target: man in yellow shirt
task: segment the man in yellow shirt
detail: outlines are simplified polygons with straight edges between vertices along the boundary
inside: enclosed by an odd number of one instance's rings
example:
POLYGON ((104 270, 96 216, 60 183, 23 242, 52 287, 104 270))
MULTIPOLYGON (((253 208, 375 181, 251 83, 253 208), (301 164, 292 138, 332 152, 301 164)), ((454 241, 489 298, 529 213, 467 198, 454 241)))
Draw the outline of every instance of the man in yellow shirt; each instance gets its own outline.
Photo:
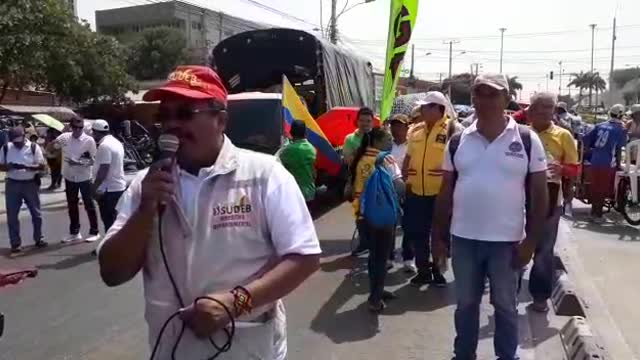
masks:
POLYGON ((532 310, 540 312, 548 311, 547 301, 551 296, 553 281, 553 256, 562 206, 563 198, 571 198, 572 194, 563 193, 563 189, 573 189, 572 184, 579 171, 577 147, 572 134, 567 130, 553 123, 553 112, 556 105, 556 94, 544 93, 538 93, 531 98, 531 105, 528 110, 527 116, 530 120, 532 129, 537 133, 541 140, 547 155, 548 170, 547 175, 547 181, 549 197, 549 208, 544 236, 537 245, 532 269, 530 274, 529 289, 533 299, 532 310))
POLYGON ((419 273, 410 281, 414 285, 433 284, 437 286, 445 286, 446 282, 439 269, 430 262, 430 237, 433 214, 436 198, 440 190, 443 172, 441 168, 447 142, 450 137, 457 132, 462 130, 460 125, 454 120, 450 120, 445 114, 450 101, 440 92, 429 92, 423 101, 418 102, 420 109, 420 119, 424 125, 412 132, 409 138, 407 153, 403 165, 403 177, 407 183, 407 194, 404 211, 403 226, 405 241, 409 241, 414 245, 416 264, 419 273))

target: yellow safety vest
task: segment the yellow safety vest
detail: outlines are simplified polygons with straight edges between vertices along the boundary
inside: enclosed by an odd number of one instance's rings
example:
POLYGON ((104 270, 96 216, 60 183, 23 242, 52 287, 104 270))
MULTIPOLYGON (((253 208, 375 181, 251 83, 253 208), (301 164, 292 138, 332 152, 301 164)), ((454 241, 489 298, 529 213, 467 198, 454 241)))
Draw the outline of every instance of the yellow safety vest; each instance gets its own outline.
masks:
POLYGON ((439 193, 442 182, 442 164, 448 138, 450 121, 446 116, 437 122, 429 129, 425 127, 419 129, 412 133, 409 139, 407 153, 410 158, 409 166, 407 170, 408 180, 407 179, 408 188, 413 194, 423 196, 433 196, 439 193))

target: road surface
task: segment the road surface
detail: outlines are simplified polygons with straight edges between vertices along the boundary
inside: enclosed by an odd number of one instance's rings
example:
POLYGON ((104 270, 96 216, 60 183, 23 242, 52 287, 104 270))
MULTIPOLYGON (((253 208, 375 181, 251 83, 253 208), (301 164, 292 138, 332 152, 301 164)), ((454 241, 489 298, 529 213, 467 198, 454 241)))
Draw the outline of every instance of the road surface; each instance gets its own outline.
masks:
MULTIPOLYGON (((408 285, 408 276, 398 269, 393 270, 387 282, 399 296, 380 317, 372 315, 366 310, 367 280, 364 259, 354 260, 348 256, 353 228, 349 204, 345 204, 315 220, 323 250, 322 269, 287 299, 290 360, 381 359, 415 359, 450 360, 454 335, 453 328, 454 295, 452 285, 445 289, 427 288, 417 289, 408 285)), ((17 286, 0 288, 0 309, 7 317, 5 334, 0 340, 0 359, 5 360, 108 360, 140 360, 148 357, 146 328, 142 315, 143 305, 140 277, 119 288, 108 288, 101 283, 95 258, 90 255, 93 245, 83 243, 64 246, 55 244, 67 231, 67 219, 65 210, 55 209, 45 214, 45 228, 50 247, 42 251, 31 250, 16 258, 9 257, 7 249, 1 249, 0 269, 34 266, 40 270, 40 275, 17 286)), ((524 290, 520 309, 521 359, 559 360, 564 358, 557 331, 567 319, 528 313, 524 308, 530 299, 524 290)), ((486 302, 482 307, 479 359, 493 359, 491 315, 493 310, 486 302)), ((0 248, 7 247, 6 227, 3 222, 0 226, 0 248)), ((23 220, 23 237, 28 243, 30 229, 28 217, 23 220)))

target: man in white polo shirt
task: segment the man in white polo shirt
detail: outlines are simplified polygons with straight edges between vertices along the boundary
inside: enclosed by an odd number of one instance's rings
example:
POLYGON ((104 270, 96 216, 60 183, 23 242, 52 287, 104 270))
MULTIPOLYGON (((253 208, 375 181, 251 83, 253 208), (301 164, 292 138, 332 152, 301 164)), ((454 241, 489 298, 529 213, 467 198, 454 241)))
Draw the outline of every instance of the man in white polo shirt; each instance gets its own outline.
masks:
POLYGON ((233 321, 235 329, 231 347, 218 358, 225 360, 243 360, 250 359, 279 360, 286 358, 286 336, 284 310, 281 300, 319 268, 320 247, 311 217, 295 179, 274 157, 236 148, 225 135, 227 92, 218 75, 211 68, 200 66, 179 66, 164 86, 145 93, 144 101, 159 101, 158 118, 165 132, 174 134, 180 139, 175 165, 168 159, 139 174, 122 197, 118 207, 118 217, 98 248, 101 277, 108 286, 117 286, 134 278, 142 269, 146 303, 145 318, 148 324, 150 346, 158 345, 155 359, 170 359, 173 351, 179 359, 194 360, 210 358, 220 352, 212 343, 220 349, 227 340, 225 332, 233 321), (166 331, 161 330, 166 321, 166 331))
POLYGON ((117 215, 116 206, 121 196, 126 189, 126 181, 124 171, 124 148, 122 143, 109 133, 110 129, 107 121, 99 119, 94 121, 92 128, 92 133, 97 145, 97 150, 94 168, 93 193, 98 203, 101 218, 105 228, 106 233, 115 221, 117 215))
POLYGON ((23 203, 26 203, 32 217, 33 237, 36 247, 44 247, 48 244, 42 239, 42 219, 39 194, 39 185, 36 179, 38 172, 44 170, 44 158, 40 147, 25 138, 25 130, 21 127, 16 127, 9 130, 9 142, 0 148, 0 171, 7 171, 7 177, 5 184, 5 199, 7 222, 12 253, 17 253, 21 251, 21 246, 19 213, 23 203))
POLYGON ((89 236, 85 240, 91 242, 98 240, 99 231, 96 211, 92 193, 92 168, 96 151, 95 140, 84 132, 84 121, 80 118, 75 118, 70 121, 71 132, 61 134, 54 142, 62 148, 63 162, 62 173, 65 180, 65 189, 70 221, 69 235, 62 242, 81 241, 79 211, 79 198, 78 193, 80 192, 90 224, 89 236))
POLYGON ((515 360, 518 344, 517 289, 522 268, 528 264, 544 229, 548 200, 546 182, 546 156, 542 143, 535 133, 503 114, 510 99, 506 76, 485 74, 477 78, 472 89, 473 101, 478 119, 460 135, 453 136, 447 147, 443 163, 444 177, 441 191, 437 199, 435 225, 433 231, 434 257, 439 264, 446 262, 447 234, 452 236, 452 263, 455 279, 457 302, 455 317, 456 337, 454 347, 456 360, 476 359, 479 328, 479 310, 487 276, 490 282, 491 302, 495 309, 495 324, 494 345, 497 359, 515 360))

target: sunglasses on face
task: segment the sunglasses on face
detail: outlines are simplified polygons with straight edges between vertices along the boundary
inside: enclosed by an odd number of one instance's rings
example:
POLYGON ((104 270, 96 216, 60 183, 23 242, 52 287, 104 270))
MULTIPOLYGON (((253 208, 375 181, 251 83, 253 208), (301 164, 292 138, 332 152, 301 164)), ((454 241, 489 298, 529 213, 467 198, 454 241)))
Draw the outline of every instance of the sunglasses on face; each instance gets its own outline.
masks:
POLYGON ((187 121, 191 121, 196 115, 206 113, 214 115, 224 110, 224 109, 207 108, 203 109, 194 109, 187 106, 182 106, 173 110, 166 108, 159 108, 158 112, 156 115, 156 121, 161 123, 166 122, 172 120, 187 121))

